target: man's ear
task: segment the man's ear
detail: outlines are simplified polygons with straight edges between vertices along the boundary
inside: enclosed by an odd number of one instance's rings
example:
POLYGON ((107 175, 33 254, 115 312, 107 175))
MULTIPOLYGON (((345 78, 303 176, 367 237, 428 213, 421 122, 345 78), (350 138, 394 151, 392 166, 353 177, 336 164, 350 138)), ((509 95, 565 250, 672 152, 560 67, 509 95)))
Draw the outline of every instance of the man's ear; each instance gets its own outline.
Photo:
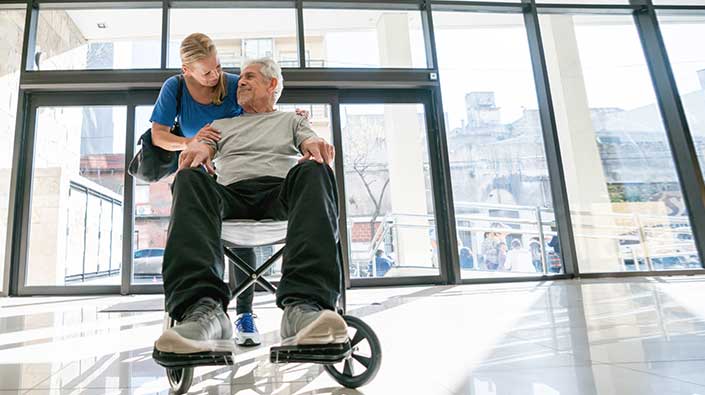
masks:
POLYGON ((268 90, 272 95, 276 90, 278 82, 276 78, 272 78, 269 85, 268 90))

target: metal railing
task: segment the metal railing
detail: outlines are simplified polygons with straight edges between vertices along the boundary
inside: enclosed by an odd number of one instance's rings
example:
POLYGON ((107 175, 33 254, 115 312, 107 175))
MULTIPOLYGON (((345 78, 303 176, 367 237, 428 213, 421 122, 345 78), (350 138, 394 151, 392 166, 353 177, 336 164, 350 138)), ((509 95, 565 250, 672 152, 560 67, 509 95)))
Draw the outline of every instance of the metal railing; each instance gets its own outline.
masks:
MULTIPOLYGON (((122 244, 114 245, 115 220, 114 209, 122 209, 122 200, 106 189, 86 180, 79 177, 70 181, 69 195, 76 193, 85 196, 84 205, 72 205, 72 200, 68 198, 67 216, 78 215, 82 216, 82 234, 81 268, 80 272, 69 272, 69 251, 79 247, 71 243, 70 232, 77 229, 70 227, 70 222, 67 218, 66 229, 66 252, 64 282, 69 283, 82 282, 88 279, 119 274, 121 265, 119 261, 114 265, 114 257, 122 258, 122 244), (92 226, 98 233, 93 235, 98 244, 95 248, 95 256, 91 257, 87 256, 89 237, 89 221, 97 221, 97 225, 92 226), (99 213, 92 213, 90 209, 89 199, 98 199, 99 205, 99 213), (110 215, 110 230, 103 229, 103 215, 110 215), (102 266, 100 261, 103 253, 107 253, 107 267, 102 266), (102 240, 107 238, 107 252, 102 250, 106 245, 102 240), (109 205, 110 210, 103 210, 103 203, 109 205), (87 261, 96 258, 95 264, 87 261), (97 270, 91 270, 94 266, 97 270)), ((122 215, 116 217, 121 221, 122 215)), ((121 222, 117 227, 121 230, 121 222)))
MULTIPOLYGON (((609 240, 615 241, 617 259, 623 270, 642 270, 653 271, 660 264, 664 270, 669 266, 699 264, 688 216, 657 215, 650 213, 603 213, 572 211, 575 238, 609 240)), ((467 202, 456 202, 456 228, 459 234, 466 233, 474 246, 471 250, 475 265, 473 270, 477 270, 482 257, 480 246, 485 232, 498 232, 523 241, 537 239, 540 249, 541 271, 544 275, 563 271, 560 255, 556 249, 550 251, 547 242, 558 235, 553 209, 536 206, 504 205, 467 202)), ((369 243, 367 252, 357 249, 351 253, 366 256, 366 259, 352 259, 351 264, 356 266, 357 273, 361 273, 361 266, 371 264, 371 275, 377 277, 373 254, 386 239, 394 248, 400 228, 419 227, 434 229, 435 219, 433 214, 425 215, 402 213, 388 213, 379 219, 379 224, 369 243), (400 217, 424 217, 428 224, 399 222, 400 217)), ((369 222, 369 217, 350 218, 351 224, 369 222)))

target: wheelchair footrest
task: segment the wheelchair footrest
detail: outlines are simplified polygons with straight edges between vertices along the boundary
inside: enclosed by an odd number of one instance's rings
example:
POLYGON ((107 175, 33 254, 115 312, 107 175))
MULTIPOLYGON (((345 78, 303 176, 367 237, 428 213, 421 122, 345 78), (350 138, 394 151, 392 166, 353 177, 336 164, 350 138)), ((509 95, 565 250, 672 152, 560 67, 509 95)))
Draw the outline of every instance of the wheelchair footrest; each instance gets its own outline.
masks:
POLYGON ((330 364, 343 361, 351 355, 351 343, 348 341, 344 343, 320 345, 309 345, 287 346, 271 347, 270 352, 270 361, 273 363, 307 363, 330 364))
POLYGON ((182 368, 202 366, 227 365, 233 365, 233 360, 232 353, 220 351, 204 352, 188 354, 181 354, 162 352, 155 348, 153 352, 153 359, 160 365, 166 368, 182 368))

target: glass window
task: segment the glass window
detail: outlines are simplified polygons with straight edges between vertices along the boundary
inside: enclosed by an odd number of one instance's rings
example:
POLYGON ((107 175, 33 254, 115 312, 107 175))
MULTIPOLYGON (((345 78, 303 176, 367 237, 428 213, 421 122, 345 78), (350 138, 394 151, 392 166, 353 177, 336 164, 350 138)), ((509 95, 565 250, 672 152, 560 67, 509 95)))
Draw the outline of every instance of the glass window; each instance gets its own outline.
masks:
POLYGON ((401 68, 426 68, 427 66, 420 11, 382 10, 350 10, 304 9, 305 46, 308 52, 307 67, 401 68))
POLYGON ((115 242, 116 235, 122 232, 122 217, 126 107, 95 106, 73 107, 41 107, 37 109, 35 131, 34 166, 32 175, 31 208, 28 261, 25 284, 29 286, 40 285, 54 286, 96 284, 120 284, 119 270, 122 256, 122 244, 115 242))
POLYGON ((35 70, 123 69, 150 68, 160 68, 161 9, 48 9, 40 8, 37 29, 34 64, 29 68, 35 70))
POLYGON ((327 104, 279 104, 276 108, 280 111, 289 112, 293 112, 297 110, 303 110, 309 112, 309 121, 312 127, 319 137, 323 138, 331 144, 333 144, 332 135, 332 130, 330 118, 330 106, 327 104))
POLYGON ((579 264, 581 272, 607 272, 701 268, 679 182, 634 21, 630 16, 544 15, 540 20, 565 174, 579 264))
POLYGON ((700 162, 701 169, 705 176, 705 48, 701 45, 694 45, 692 41, 693 37, 705 37, 705 16, 688 17, 659 15, 660 26, 681 99, 700 162))
POLYGON ((8 210, 12 163, 18 98, 19 72, 20 68, 25 15, 25 10, 0 10, 0 33, 3 38, 2 45, 4 56, 0 56, 0 260, 0 291, 3 291, 4 273, 5 253, 7 232, 8 216, 12 211, 8 210))
POLYGON ((140 205, 149 203, 149 190, 150 192, 149 184, 138 184, 135 188, 135 205, 139 206, 140 205))
POLYGON ((240 67, 244 58, 269 56, 282 63, 282 67, 298 67, 296 27, 296 11, 292 9, 177 9, 170 10, 170 29, 168 59, 168 66, 172 68, 181 68, 179 49, 182 39, 194 32, 206 33, 215 42, 222 67, 240 67))
POLYGON ((266 39, 244 39, 243 42, 245 57, 250 58, 273 57, 273 39, 268 38, 266 39))
POLYGON ((456 12, 434 12, 434 24, 448 143, 461 273, 464 278, 535 275, 561 273, 562 268, 553 215, 553 207, 527 38, 522 15, 456 12), (462 51, 458 50, 458 42, 466 43, 462 51))
POLYGON ((340 106, 347 213, 351 278, 438 275, 438 244, 433 206, 424 107, 419 104, 348 104, 340 106))
MULTIPOLYGON (((143 283, 161 283, 161 272, 163 253, 154 255, 149 252, 156 249, 163 251, 165 246, 169 222, 172 199, 170 186, 173 181, 173 175, 157 183, 148 184, 135 179, 135 199, 133 245, 133 276, 132 283, 138 284, 143 283)), ((153 110, 153 106, 137 106, 135 112, 135 143, 151 124, 149 120, 153 110)), ((139 147, 135 146, 135 153, 139 147)))

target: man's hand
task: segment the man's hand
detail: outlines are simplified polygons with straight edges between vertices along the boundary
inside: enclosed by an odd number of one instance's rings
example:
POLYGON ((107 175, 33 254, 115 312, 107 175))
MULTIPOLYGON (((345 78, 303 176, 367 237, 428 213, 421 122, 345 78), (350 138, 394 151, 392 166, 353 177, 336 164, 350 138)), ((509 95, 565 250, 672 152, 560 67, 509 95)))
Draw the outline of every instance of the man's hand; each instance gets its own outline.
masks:
POLYGON ((300 149, 303 155, 303 157, 297 163, 301 163, 307 160, 313 160, 321 164, 325 163, 326 164, 331 165, 335 157, 335 148, 325 140, 319 137, 312 137, 305 140, 301 143, 300 149))
POLYGON ((210 174, 215 174, 215 170, 213 166, 211 158, 213 153, 213 148, 206 144, 198 141, 191 141, 187 146, 185 150, 182 151, 179 157, 179 170, 186 168, 191 168, 203 165, 210 174))

